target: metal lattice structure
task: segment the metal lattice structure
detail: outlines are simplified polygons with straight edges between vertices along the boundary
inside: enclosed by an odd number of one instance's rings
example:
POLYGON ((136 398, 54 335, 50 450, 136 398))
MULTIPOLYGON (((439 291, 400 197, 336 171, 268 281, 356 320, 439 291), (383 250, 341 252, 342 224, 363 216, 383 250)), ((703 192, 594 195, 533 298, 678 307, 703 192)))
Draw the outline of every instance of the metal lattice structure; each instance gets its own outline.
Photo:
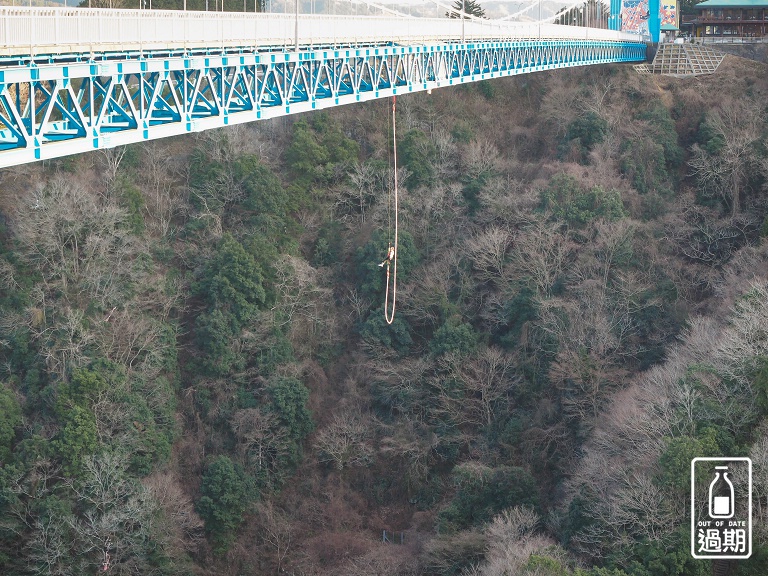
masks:
POLYGON ((41 65, 32 60, 0 68, 0 167, 267 118, 493 78, 559 68, 617 62, 635 62, 645 60, 645 43, 613 40, 529 39, 498 41, 436 42, 398 46, 383 46, 283 49, 203 48, 132 53, 101 53, 97 60, 93 54, 61 54, 48 57, 41 65))
POLYGON ((659 74, 676 77, 685 77, 714 74, 726 55, 707 46, 696 44, 660 44, 652 63, 643 65, 640 69, 636 68, 640 73, 659 74))

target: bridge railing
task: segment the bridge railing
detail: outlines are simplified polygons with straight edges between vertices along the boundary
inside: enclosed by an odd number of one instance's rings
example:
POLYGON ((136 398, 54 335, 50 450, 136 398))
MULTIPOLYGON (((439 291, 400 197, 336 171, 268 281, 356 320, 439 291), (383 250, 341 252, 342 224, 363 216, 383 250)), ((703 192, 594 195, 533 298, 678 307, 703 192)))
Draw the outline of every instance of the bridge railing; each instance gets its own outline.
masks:
POLYGON ((691 40, 696 43, 709 44, 745 44, 768 43, 768 36, 707 36, 703 37, 698 37, 691 40))
POLYGON ((488 20, 482 21, 441 18, 413 18, 386 16, 299 15, 267 13, 232 13, 67 8, 0 7, 0 56, 32 56, 72 53, 90 53, 228 47, 289 47, 298 42, 301 46, 347 46, 391 43, 403 45, 414 45, 437 41, 513 40, 518 39, 580 39, 618 41, 638 41, 638 36, 615 31, 548 24, 536 24, 488 20))

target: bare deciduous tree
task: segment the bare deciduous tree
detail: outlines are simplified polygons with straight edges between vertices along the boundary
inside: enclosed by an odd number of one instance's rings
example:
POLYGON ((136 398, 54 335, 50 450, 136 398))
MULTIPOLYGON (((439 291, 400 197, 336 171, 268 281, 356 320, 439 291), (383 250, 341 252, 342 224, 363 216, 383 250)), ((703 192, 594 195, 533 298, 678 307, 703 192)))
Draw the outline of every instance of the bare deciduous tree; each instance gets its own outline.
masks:
POLYGON ((492 522, 485 527, 484 533, 487 543, 487 550, 483 561, 462 572, 462 576, 505 576, 511 574, 528 574, 532 576, 539 574, 538 569, 531 570, 526 567, 532 554, 543 555, 562 561, 566 558, 564 550, 557 548, 551 538, 535 533, 540 520, 536 513, 527 508, 516 507, 503 511, 493 518, 492 522))
POLYGON ((491 175, 497 170, 500 164, 500 159, 498 150, 494 144, 488 139, 483 139, 479 140, 475 139, 470 142, 467 148, 465 156, 463 160, 463 169, 466 176, 473 178, 483 175, 491 175))
POLYGON ((707 124, 711 132, 712 140, 717 141, 716 150, 708 151, 696 144, 692 147, 693 155, 689 162, 692 172, 704 193, 720 196, 730 204, 732 216, 739 213, 743 187, 750 171, 755 167, 757 160, 755 144, 760 137, 763 126, 763 113, 758 103, 748 99, 729 101, 707 115, 707 124))
MULTIPOLYGON (((759 531, 759 535, 764 539, 768 534, 768 428, 764 424, 758 431, 757 439, 752 446, 749 455, 752 461, 753 468, 754 490, 753 503, 754 501, 755 528, 759 531)), ((745 478, 741 485, 745 485, 748 480, 745 478)))
POLYGON ((287 433, 274 414, 255 408, 248 408, 235 411, 231 421, 231 426, 237 440, 237 449, 246 466, 257 473, 266 474, 277 472, 277 467, 289 449, 287 433))
POLYGON ((398 362, 394 363, 387 359, 371 363, 372 371, 372 378, 381 383, 380 401, 389 407, 394 412, 408 413, 423 409, 422 399, 421 382, 433 368, 432 362, 427 357, 406 358, 398 362))
POLYGON ((462 420, 480 427, 491 425, 498 410, 502 409, 501 402, 506 398, 517 381, 513 373, 513 360, 511 356, 496 347, 484 347, 476 356, 468 358, 448 354, 441 363, 450 375, 457 378, 464 384, 466 391, 464 397, 457 397, 448 391, 443 397, 446 402, 463 413, 462 420))
POLYGON ((169 552, 193 552, 197 550, 204 536, 203 531, 204 523, 195 510, 192 501, 182 490, 177 479, 169 471, 164 471, 145 478, 142 482, 162 512, 164 516, 156 533, 167 538, 169 543, 169 552))
POLYGON ((164 326, 160 322, 130 310, 121 310, 113 309, 96 327, 104 356, 125 366, 129 369, 139 370, 150 377, 156 376, 171 344, 163 340, 164 326))
POLYGON ((486 187, 479 194, 480 203, 486 208, 477 217, 511 227, 516 226, 523 226, 531 222, 534 209, 540 202, 539 195, 533 188, 527 187, 524 182, 507 176, 506 179, 497 178, 491 179, 486 187))
POLYGON ((127 462, 124 455, 115 453, 102 453, 84 458, 84 471, 77 480, 67 479, 66 483, 81 503, 81 513, 66 519, 69 528, 76 538, 74 544, 80 553, 75 555, 81 574, 102 566, 105 552, 109 552, 110 560, 115 572, 121 574, 141 573, 147 571, 147 543, 152 538, 153 521, 152 514, 155 504, 141 484, 132 482, 126 474, 127 462))
MULTIPOLYGON (((568 483, 573 494, 587 495, 594 506, 587 512, 596 522, 572 538, 573 547, 593 557, 603 556, 624 533, 635 537, 663 541, 675 528, 675 519, 685 515, 685 502, 669 497, 653 479, 658 473, 659 457, 667 447, 668 438, 692 437, 702 419, 718 422, 734 434, 754 421, 754 391, 750 390, 750 375, 754 373, 756 359, 765 357, 768 331, 768 290, 763 282, 757 282, 738 303, 727 326, 710 317, 693 319, 680 344, 669 349, 665 363, 648 370, 639 381, 617 394, 597 424, 591 439, 584 448, 584 455, 568 483)), ((753 453, 759 461, 763 450, 759 434, 758 441, 753 447, 753 453)))
POLYGON ((445 304, 449 301, 449 296, 452 286, 451 272, 458 263, 458 256, 454 253, 435 258, 430 264, 416 271, 412 282, 398 288, 398 295, 409 302, 409 307, 403 312, 416 322, 426 324, 439 325, 445 304))
POLYGON ((430 465, 434 450, 438 444, 438 439, 434 431, 423 423, 411 417, 407 417, 386 429, 387 435, 381 438, 380 453, 389 458, 402 461, 404 466, 404 476, 406 483, 409 487, 417 485, 428 477, 430 470, 430 465))
POLYGON ((610 501, 611 518, 610 523, 615 529, 617 536, 624 531, 628 531, 642 538, 646 538, 651 541, 657 541, 667 536, 672 530, 675 523, 680 517, 685 515, 685 503, 665 498, 664 489, 655 482, 651 476, 642 472, 626 475, 623 479, 623 484, 610 501))
POLYGON ((41 274, 45 292, 60 291, 65 299, 78 300, 83 292, 106 308, 120 301, 119 286, 121 280, 132 280, 138 273, 130 264, 132 257, 146 249, 128 231, 125 211, 112 200, 104 200, 82 186, 57 176, 39 190, 29 208, 19 212, 16 229, 23 255, 41 274))
POLYGON ((236 124, 213 130, 206 130, 195 134, 196 139, 201 142, 213 161, 223 163, 227 162, 242 155, 258 151, 258 141, 249 127, 243 124, 236 124))
POLYGON ((276 560, 276 567, 277 573, 284 573, 284 563, 294 541, 294 530, 290 520, 285 513, 270 501, 266 501, 257 505, 256 510, 262 530, 260 532, 264 541, 274 553, 276 560))
POLYGON ((576 113, 576 104, 577 95, 571 82, 561 76, 556 76, 551 79, 552 84, 542 99, 540 113, 543 119, 555 127, 554 132, 554 136, 561 139, 566 133, 568 124, 570 123, 576 113))
POLYGON ((385 197, 389 184, 390 177, 387 170, 380 170, 370 163, 357 163, 349 173, 350 186, 342 186, 338 188, 335 206, 340 213, 359 212, 361 224, 366 221, 366 214, 369 207, 377 203, 377 199, 381 199, 385 197))
POLYGON ((36 574, 47 576, 69 576, 75 574, 75 570, 71 562, 71 544, 67 530, 66 519, 56 514, 53 514, 46 518, 35 518, 31 537, 27 544, 29 554, 30 566, 36 574))
POLYGON ((320 346, 334 342, 338 336, 338 327, 331 290, 322 285, 322 276, 319 271, 311 267, 305 260, 290 256, 284 256, 277 264, 277 278, 275 282, 275 288, 279 295, 274 311, 278 312, 284 323, 290 325, 290 333, 295 352, 301 355, 309 355, 320 346))
POLYGON ((602 117, 610 95, 616 93, 615 84, 615 78, 611 76, 603 76, 605 77, 595 78, 593 82, 586 84, 583 92, 576 98, 576 106, 585 112, 591 112, 602 117))
POLYGON ((108 195, 112 192, 120 165, 127 150, 127 146, 120 146, 112 148, 100 148, 98 152, 104 172, 105 187, 108 195))
POLYGON ((344 299, 351 309, 351 313, 352 319, 358 321, 364 318, 371 306, 371 301, 361 295, 357 289, 353 287, 347 287, 345 292, 344 299))
POLYGON ((89 327, 84 314, 81 310, 68 307, 55 316, 52 322, 53 327, 40 329, 33 333, 40 341, 40 353, 44 360, 48 369, 54 374, 65 375, 68 368, 83 366, 90 360, 89 348, 97 340, 94 331, 89 327), (42 338, 45 334, 46 338, 42 338))
POLYGON ((669 219, 667 236, 678 246, 681 253, 693 263, 714 267, 720 266, 729 261, 736 251, 749 241, 749 237, 757 229, 758 221, 752 216, 745 213, 733 214, 730 218, 722 219, 713 211, 692 203, 692 199, 683 199, 679 218, 669 219))
POLYGON ((454 176, 456 169, 456 146, 453 139, 449 133, 443 129, 437 128, 431 135, 435 150, 435 172, 438 179, 444 180, 454 176))
POLYGON ((556 226, 547 223, 541 219, 536 219, 516 237, 510 263, 516 277, 527 277, 533 285, 541 298, 547 298, 551 296, 553 287, 564 271, 567 260, 571 251, 570 243, 567 237, 560 233, 556 226))
POLYGON ((140 173, 146 185, 147 192, 146 197, 147 208, 146 212, 149 222, 154 223, 156 230, 164 237, 171 233, 173 220, 182 210, 184 204, 181 194, 176 185, 176 175, 170 159, 167 154, 164 154, 158 145, 147 145, 144 149, 142 169, 140 173))
POLYGON ((512 234, 507 230, 497 226, 492 226, 467 239, 466 247, 474 267, 478 271, 481 281, 488 281, 503 282, 507 251, 512 242, 512 234))
POLYGON ((743 376, 745 368, 750 368, 748 361, 755 358, 763 358, 768 356, 768 298, 768 283, 763 282, 753 282, 746 294, 736 305, 733 321, 725 331, 718 347, 718 353, 726 364, 727 371, 734 377, 743 376))
POLYGON ((373 460, 373 451, 368 442, 371 431, 359 411, 346 410, 335 415, 331 422, 319 431, 314 442, 315 448, 318 452, 318 460, 323 463, 328 463, 340 470, 351 467, 362 467, 370 465, 373 460))

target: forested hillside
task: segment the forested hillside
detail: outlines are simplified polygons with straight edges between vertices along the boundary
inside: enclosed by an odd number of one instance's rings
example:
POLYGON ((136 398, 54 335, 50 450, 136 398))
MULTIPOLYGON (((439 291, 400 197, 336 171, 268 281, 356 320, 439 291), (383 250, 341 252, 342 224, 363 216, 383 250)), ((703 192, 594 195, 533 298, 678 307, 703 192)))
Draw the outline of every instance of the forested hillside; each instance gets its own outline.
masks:
POLYGON ((6 169, 0 173, 0 569, 1 575, 295 576, 709 576, 712 562, 690 558, 688 499, 691 457, 751 455, 755 469, 755 554, 735 566, 734 576, 768 574, 768 125, 767 67, 728 56, 717 75, 691 80, 636 75, 630 66, 607 66, 536 74, 399 97, 397 123, 400 188, 397 314, 391 327, 384 321, 384 257, 392 235, 390 102, 380 101, 6 169))

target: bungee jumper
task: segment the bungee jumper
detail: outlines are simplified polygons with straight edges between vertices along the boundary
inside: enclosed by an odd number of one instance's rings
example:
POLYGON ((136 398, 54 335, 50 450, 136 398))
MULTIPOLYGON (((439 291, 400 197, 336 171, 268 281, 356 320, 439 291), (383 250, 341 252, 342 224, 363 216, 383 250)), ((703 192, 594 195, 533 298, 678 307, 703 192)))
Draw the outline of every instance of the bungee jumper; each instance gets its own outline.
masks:
MULTIPOLYGON (((396 96, 392 96, 392 121, 394 169, 393 185, 393 189, 390 193, 390 207, 394 199, 394 242, 389 242, 386 259, 379 264, 380 267, 386 267, 386 285, 384 314, 387 324, 391 325, 394 319, 396 304, 397 274, 398 223, 398 185, 397 162, 396 129, 396 96), (390 308, 390 267, 392 270, 391 276, 392 278, 391 289, 392 295, 390 308)), ((391 235, 391 219, 389 225, 389 231, 391 235)))
POLYGON ((383 261, 379 265, 379 267, 388 266, 393 262, 395 255, 395 250, 394 246, 390 243, 387 253, 387 255, 383 261))

